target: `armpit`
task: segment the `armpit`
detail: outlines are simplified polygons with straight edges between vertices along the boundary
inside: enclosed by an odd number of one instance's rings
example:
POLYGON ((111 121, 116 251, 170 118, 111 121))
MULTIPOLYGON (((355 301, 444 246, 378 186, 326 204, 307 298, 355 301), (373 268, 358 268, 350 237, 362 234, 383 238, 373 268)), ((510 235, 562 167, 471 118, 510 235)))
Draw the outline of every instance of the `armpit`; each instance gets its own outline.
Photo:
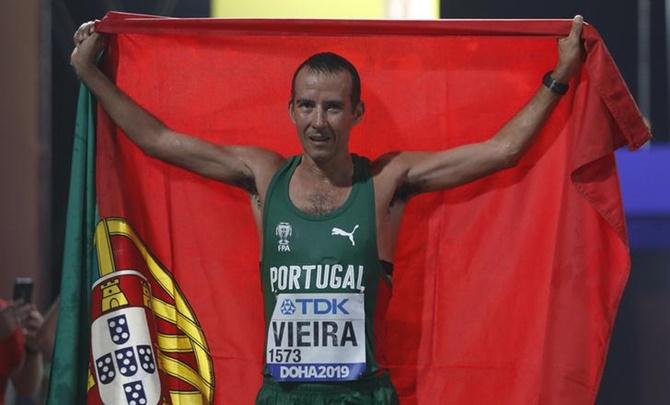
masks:
POLYGON ((394 194, 390 202, 389 206, 392 206, 397 203, 406 203, 416 192, 411 185, 405 183, 397 188, 396 189, 394 194))

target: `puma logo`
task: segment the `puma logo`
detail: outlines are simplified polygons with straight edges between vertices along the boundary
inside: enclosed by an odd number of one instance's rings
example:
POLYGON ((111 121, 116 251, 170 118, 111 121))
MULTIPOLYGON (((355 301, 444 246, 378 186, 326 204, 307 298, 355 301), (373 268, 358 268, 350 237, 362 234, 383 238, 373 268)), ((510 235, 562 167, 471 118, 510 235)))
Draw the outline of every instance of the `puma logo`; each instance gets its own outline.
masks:
POLYGON ((333 227, 331 231, 331 235, 345 236, 348 237, 353 246, 355 246, 354 234, 357 229, 358 229, 359 225, 355 225, 355 226, 351 232, 347 232, 337 227, 333 227))

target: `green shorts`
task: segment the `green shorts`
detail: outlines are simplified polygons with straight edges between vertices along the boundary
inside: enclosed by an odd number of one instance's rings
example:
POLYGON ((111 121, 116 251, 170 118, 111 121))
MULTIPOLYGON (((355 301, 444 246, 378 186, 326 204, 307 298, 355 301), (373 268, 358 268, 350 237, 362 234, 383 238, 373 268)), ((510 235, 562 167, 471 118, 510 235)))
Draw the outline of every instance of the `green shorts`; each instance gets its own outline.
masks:
POLYGON ((332 383, 279 383, 270 378, 266 377, 256 399, 256 405, 383 405, 395 405, 399 404, 398 396, 387 373, 361 380, 332 383))

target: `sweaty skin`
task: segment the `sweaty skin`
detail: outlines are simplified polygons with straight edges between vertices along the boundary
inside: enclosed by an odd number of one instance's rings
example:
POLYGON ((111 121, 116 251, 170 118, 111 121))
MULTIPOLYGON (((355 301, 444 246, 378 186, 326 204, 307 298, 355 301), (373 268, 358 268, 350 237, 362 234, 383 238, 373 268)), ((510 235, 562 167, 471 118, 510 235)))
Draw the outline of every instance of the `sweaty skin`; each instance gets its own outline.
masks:
MULTIPOLYGON (((401 216, 408 198, 419 193, 441 190, 463 184, 516 164, 535 137, 561 97, 540 84, 536 93, 520 111, 487 141, 436 152, 414 152, 398 151, 385 154, 371 163, 375 193, 378 244, 380 259, 391 262, 401 216)), ((95 31, 94 21, 82 25, 74 35, 75 48, 71 56, 71 63, 79 77, 95 95, 112 120, 148 155, 200 174, 244 189, 251 195, 254 216, 260 232, 263 203, 270 179, 286 159, 276 152, 260 148, 213 144, 197 138, 174 132, 140 107, 113 84, 94 64, 95 57, 104 46, 103 36, 95 31)), ((289 114, 303 148, 302 160, 290 182, 289 193, 291 201, 300 209, 315 214, 324 214, 342 205, 350 192, 353 166, 349 150, 350 131, 364 116, 363 102, 351 105, 351 78, 347 72, 322 73, 303 68, 296 77, 294 97, 289 106, 289 114)), ((584 57, 581 35, 584 18, 575 16, 569 36, 558 41, 558 60, 551 77, 559 82, 567 83, 578 70, 584 57)))

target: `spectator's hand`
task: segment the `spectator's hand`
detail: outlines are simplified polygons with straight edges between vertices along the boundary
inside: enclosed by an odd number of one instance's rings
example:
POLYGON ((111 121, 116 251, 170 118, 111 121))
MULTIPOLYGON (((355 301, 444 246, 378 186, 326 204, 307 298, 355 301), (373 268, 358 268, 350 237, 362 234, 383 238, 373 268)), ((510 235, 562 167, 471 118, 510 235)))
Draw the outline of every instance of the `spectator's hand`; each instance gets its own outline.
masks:
POLYGON ((585 57, 585 52, 581 34, 583 29, 584 19, 580 14, 574 17, 571 30, 568 36, 558 41, 558 62, 552 74, 552 78, 557 81, 563 83, 568 83, 572 77, 579 69, 585 57))
POLYGON ((44 321, 43 317, 33 304, 26 304, 20 306, 17 312, 20 325, 25 336, 25 344, 28 349, 33 352, 37 352, 39 350, 38 339, 38 335, 37 333, 44 321))
POLYGON ((19 326, 17 314, 17 305, 12 303, 1 309, 0 310, 0 339, 4 338, 12 334, 19 326))
POLYGON ((104 47, 104 40, 103 36, 95 31, 95 25, 96 21, 87 22, 81 25, 73 37, 75 47, 71 55, 70 63, 74 68, 79 77, 89 68, 95 66, 95 59, 98 54, 104 47))

